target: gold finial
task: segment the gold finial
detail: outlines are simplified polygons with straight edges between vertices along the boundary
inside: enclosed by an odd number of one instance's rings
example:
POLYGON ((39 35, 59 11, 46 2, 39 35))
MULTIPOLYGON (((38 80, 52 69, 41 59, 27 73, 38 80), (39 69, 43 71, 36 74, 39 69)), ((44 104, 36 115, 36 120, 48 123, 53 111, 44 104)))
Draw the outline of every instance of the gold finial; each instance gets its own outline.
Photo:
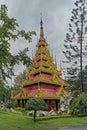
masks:
POLYGON ((43 29, 43 25, 42 16, 42 12, 39 14, 41 15, 41 19, 40 24, 43 29))
POLYGON ((62 63, 60 59, 60 70, 62 70, 62 63))
POLYGON ((51 52, 52 58, 53 56, 53 50, 52 48, 51 52))
POLYGON ((55 65, 57 65, 56 56, 55 54, 55 65))
POLYGON ((39 41, 44 41, 45 42, 44 34, 43 29, 43 24, 42 17, 42 13, 40 13, 41 15, 40 28, 40 36, 39 41))

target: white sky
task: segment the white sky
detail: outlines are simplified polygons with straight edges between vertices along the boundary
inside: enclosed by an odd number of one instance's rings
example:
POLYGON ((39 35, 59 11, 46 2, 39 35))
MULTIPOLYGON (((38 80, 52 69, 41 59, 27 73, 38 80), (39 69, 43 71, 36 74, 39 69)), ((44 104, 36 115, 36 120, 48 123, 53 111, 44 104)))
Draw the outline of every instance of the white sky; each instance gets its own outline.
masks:
MULTIPOLYGON (((50 50, 54 49, 53 50, 53 52, 54 58, 56 54, 56 59, 58 63, 58 69, 60 65, 59 64, 63 54, 62 55, 62 50, 66 33, 68 29, 68 25, 71 15, 72 15, 71 12, 74 7, 74 4, 75 0, 0 0, 0 4, 6 4, 8 8, 8 12, 9 16, 10 16, 16 19, 19 24, 21 29, 25 29, 26 31, 30 30, 31 31, 36 31, 37 35, 38 36, 34 36, 32 40, 32 43, 26 43, 26 41, 21 40, 17 42, 16 43, 11 45, 11 51, 15 54, 17 53, 19 49, 21 50, 26 47, 29 47, 30 52, 30 56, 34 47, 35 48, 37 42, 37 38, 39 38, 40 26, 40 20, 41 18, 40 13, 42 12, 44 31, 45 36, 50 47, 50 50)), ((16 74, 17 74, 22 71, 22 66, 18 67, 16 65, 16 74)))

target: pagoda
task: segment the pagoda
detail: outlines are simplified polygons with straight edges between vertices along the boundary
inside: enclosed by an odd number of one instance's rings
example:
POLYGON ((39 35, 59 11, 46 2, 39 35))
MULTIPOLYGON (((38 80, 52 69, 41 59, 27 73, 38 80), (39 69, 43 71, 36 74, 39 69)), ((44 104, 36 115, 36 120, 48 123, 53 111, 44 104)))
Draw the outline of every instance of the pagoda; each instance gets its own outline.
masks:
POLYGON ((44 35, 43 26, 43 22, 41 18, 40 27, 40 37, 38 41, 36 46, 36 50, 34 58, 32 60, 32 64, 28 69, 26 72, 26 79, 21 82, 20 84, 21 88, 20 92, 16 93, 17 94, 12 94, 12 97, 10 98, 17 100, 18 104, 18 107, 22 107, 24 108, 26 103, 29 98, 37 96, 43 99, 48 105, 48 109, 50 112, 54 107, 57 112, 59 108, 60 96, 63 95, 67 96, 68 93, 67 92, 65 88, 65 87, 69 85, 68 83, 61 78, 62 72, 61 74, 61 70, 57 70, 57 65, 54 63, 53 58, 53 56, 52 58, 48 49, 48 43, 47 43, 45 38, 44 35))

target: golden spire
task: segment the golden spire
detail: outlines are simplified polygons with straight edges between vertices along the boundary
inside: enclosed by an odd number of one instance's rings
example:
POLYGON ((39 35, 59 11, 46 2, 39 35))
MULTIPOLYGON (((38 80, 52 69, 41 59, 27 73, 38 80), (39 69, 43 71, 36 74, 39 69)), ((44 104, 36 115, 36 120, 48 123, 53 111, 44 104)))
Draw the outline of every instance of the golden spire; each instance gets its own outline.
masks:
POLYGON ((45 41, 43 29, 43 22, 41 17, 40 26, 40 35, 39 42, 42 41, 46 42, 45 41))

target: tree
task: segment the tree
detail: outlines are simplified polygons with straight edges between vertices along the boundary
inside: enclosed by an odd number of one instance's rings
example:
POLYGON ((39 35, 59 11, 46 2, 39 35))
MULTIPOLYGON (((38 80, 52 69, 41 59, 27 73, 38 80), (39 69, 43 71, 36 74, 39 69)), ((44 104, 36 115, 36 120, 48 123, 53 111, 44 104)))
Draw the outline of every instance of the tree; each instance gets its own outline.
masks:
POLYGON ((66 39, 64 40, 65 42, 64 46, 64 50, 63 52, 65 56, 66 60, 67 61, 62 61, 69 65, 66 66, 68 66, 67 70, 67 74, 70 78, 70 76, 75 79, 79 71, 80 73, 81 88, 82 92, 84 91, 83 82, 83 72, 82 74, 83 66, 83 61, 85 66, 85 62, 87 57, 87 51, 86 53, 87 47, 86 39, 87 33, 87 28, 86 24, 87 20, 87 1, 85 0, 78 0, 74 3, 75 5, 75 9, 72 9, 72 14, 69 25, 69 33, 66 33, 66 39))
MULTIPOLYGON (((75 79, 69 78, 68 81, 70 85, 71 86, 67 88, 72 92, 72 97, 76 98, 74 97, 78 97, 79 94, 80 96, 81 90, 81 85, 80 87, 81 82, 80 77, 80 71, 75 79)), ((86 65, 82 72, 83 76, 83 80, 84 92, 87 93, 87 67, 86 65)))
POLYGON ((12 100, 8 100, 5 104, 5 107, 10 109, 11 108, 17 108, 17 101, 12 100))
POLYGON ((6 101, 10 99, 10 90, 8 86, 1 80, 0 81, 0 101, 6 102, 6 101))
POLYGON ((11 18, 9 17, 7 13, 8 13, 8 9, 6 5, 1 5, 0 12, 0 79, 2 80, 6 80, 6 78, 12 78, 10 77, 14 74, 13 71, 14 65, 20 63, 18 62, 22 62, 23 64, 28 66, 31 62, 30 58, 27 54, 28 50, 28 48, 24 49, 24 50, 19 52, 17 55, 13 55, 10 51, 10 42, 18 40, 21 36, 22 37, 29 42, 31 42, 32 39, 31 36, 36 34, 34 33, 36 32, 31 31, 33 32, 28 31, 30 32, 26 32, 23 30, 19 30, 19 26, 16 20, 17 19, 11 18))
POLYGON ((26 79, 26 71, 24 71, 19 74, 19 75, 14 78, 14 83, 11 88, 11 92, 14 93, 18 92, 19 90, 20 92, 21 87, 20 89, 19 83, 24 80, 26 79))
POLYGON ((29 100, 26 105, 26 108, 29 110, 34 110, 34 123, 36 120, 36 114, 38 110, 47 110, 48 108, 48 107, 44 100, 40 98, 36 97, 30 99, 29 100))
POLYGON ((76 98, 73 99, 70 107, 70 112, 72 116, 87 116, 87 94, 82 93, 81 95, 76 98))

